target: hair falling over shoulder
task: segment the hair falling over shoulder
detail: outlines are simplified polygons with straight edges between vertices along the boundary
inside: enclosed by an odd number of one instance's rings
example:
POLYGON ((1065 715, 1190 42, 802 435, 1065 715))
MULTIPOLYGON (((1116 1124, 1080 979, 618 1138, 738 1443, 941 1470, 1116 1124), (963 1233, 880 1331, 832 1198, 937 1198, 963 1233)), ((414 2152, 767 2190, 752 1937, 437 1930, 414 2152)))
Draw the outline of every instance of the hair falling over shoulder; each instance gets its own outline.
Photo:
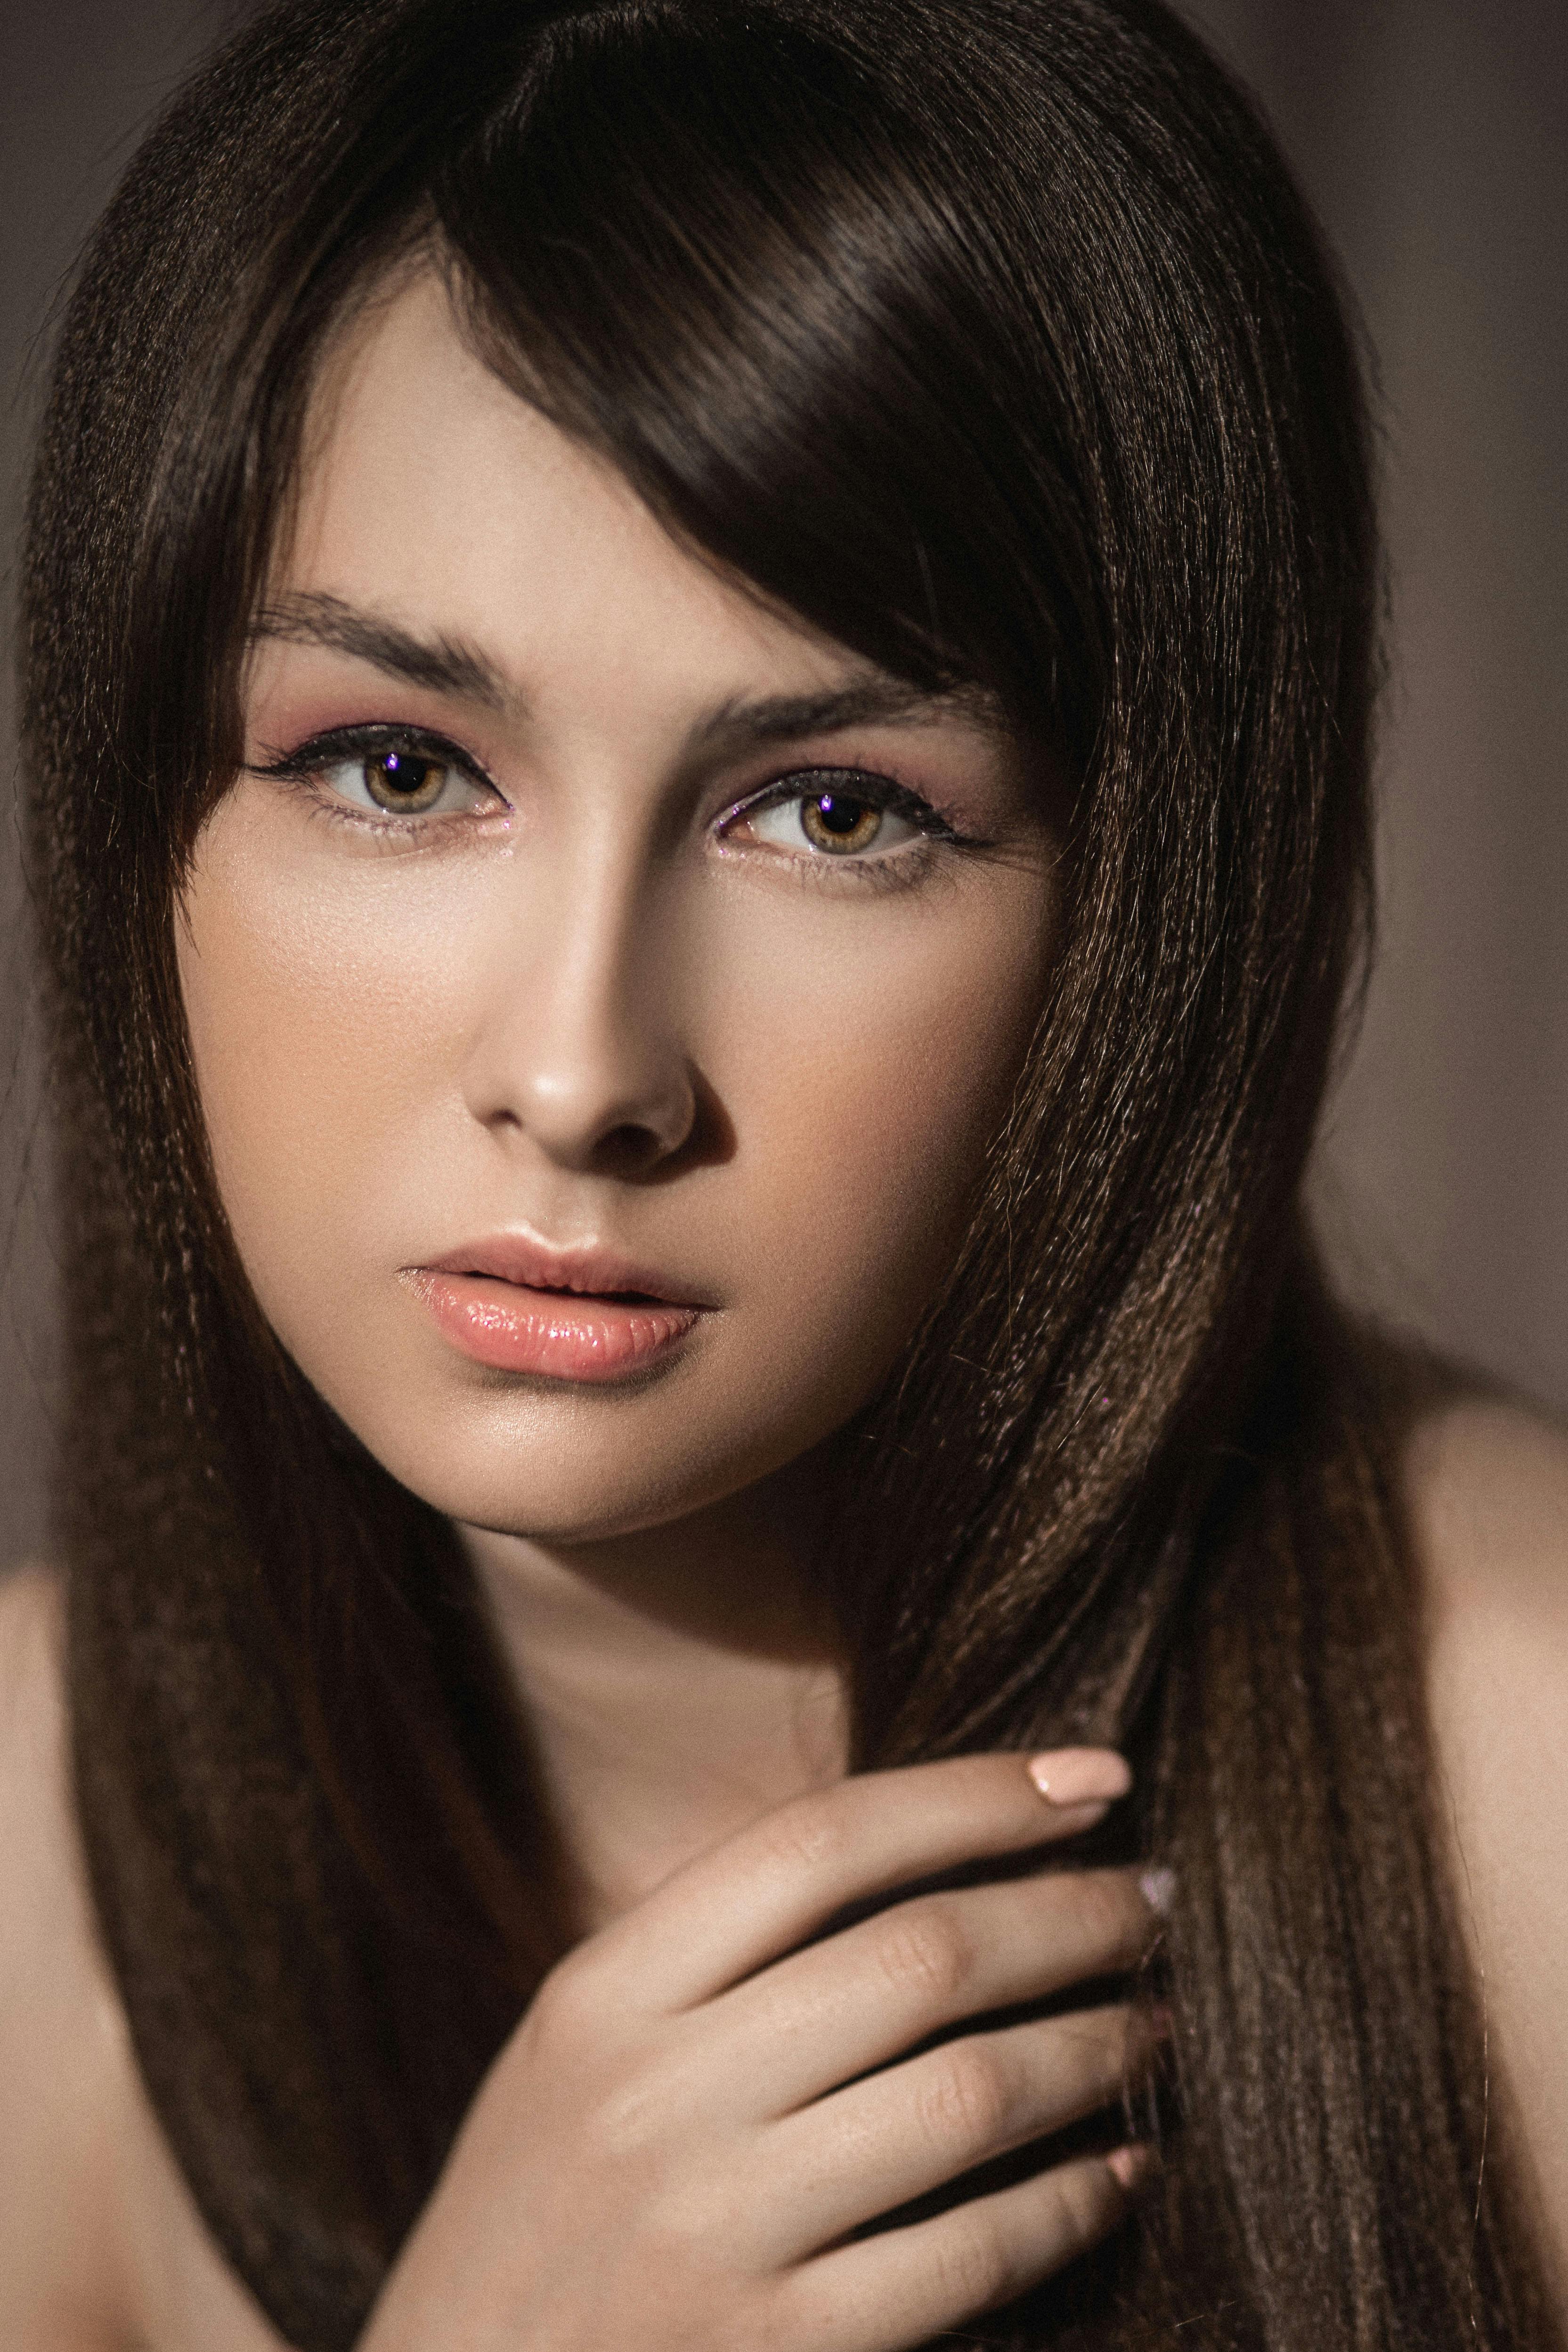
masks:
POLYGON ((288 493, 311 372, 336 321, 413 253, 442 271, 476 347, 507 383, 614 464, 668 527, 833 638, 917 682, 976 680, 1001 697, 1070 817, 1066 934, 1037 1038, 956 1268, 889 1388, 846 1437, 843 1504, 824 1568, 850 1652, 861 1765, 1087 1735, 1122 1742, 1140 1764, 1138 1847, 1176 1874, 1164 1958, 1175 2021, 1162 2188, 1121 2240, 985 2330, 995 2346, 1238 2352, 1524 2351, 1552 2340, 1503 2174, 1484 2158, 1483 2041, 1433 1822, 1412 1579, 1397 1498, 1398 1391, 1321 1290, 1297 1206, 1302 1167, 1365 934, 1377 565, 1357 356, 1312 224, 1247 103, 1154 0, 289 0, 262 13, 177 100, 134 163, 86 259, 64 330, 30 517, 25 646, 33 859, 55 1018, 73 1384, 62 1487, 78 1799, 99 1913, 150 2093, 208 2224, 279 2329, 301 2352, 346 2352, 488 2063, 562 1945, 555 1863, 519 1723, 453 1535, 365 1455, 296 1373, 251 1302, 216 1201, 174 971, 174 899, 197 827, 236 760, 236 676, 288 493))

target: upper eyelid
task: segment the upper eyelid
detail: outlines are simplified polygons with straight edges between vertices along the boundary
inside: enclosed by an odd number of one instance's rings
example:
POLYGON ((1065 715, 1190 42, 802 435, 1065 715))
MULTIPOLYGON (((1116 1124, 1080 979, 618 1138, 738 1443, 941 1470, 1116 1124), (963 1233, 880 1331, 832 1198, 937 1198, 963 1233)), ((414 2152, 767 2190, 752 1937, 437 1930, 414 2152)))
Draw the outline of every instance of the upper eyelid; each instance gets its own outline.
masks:
POLYGON ((322 730, 291 749, 274 755, 269 763, 274 769, 318 769, 331 760, 391 743, 403 742, 434 753, 495 788, 492 778, 477 756, 437 730, 396 722, 363 721, 322 730))
POLYGON ((878 771, 831 761, 822 761, 789 769, 743 793, 721 811, 717 821, 721 824, 773 801, 811 797, 812 782, 822 778, 842 777, 875 788, 876 796, 893 813, 926 819, 933 830, 955 832, 951 821, 916 791, 878 771))

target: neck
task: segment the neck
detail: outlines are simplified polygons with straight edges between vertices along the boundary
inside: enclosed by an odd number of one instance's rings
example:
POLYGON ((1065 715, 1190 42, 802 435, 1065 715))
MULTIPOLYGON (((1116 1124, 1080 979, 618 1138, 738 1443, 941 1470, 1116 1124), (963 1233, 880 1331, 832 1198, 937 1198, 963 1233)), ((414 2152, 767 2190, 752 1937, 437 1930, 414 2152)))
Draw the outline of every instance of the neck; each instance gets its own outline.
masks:
POLYGON ((574 1546, 471 1529, 465 1533, 524 1704, 546 1792, 572 1865, 579 1925, 586 1931, 628 1907, 683 1862, 789 1796, 835 1780, 845 1769, 844 1690, 832 1637, 812 1603, 804 1570, 802 1483, 781 1478, 673 1525, 574 1546))

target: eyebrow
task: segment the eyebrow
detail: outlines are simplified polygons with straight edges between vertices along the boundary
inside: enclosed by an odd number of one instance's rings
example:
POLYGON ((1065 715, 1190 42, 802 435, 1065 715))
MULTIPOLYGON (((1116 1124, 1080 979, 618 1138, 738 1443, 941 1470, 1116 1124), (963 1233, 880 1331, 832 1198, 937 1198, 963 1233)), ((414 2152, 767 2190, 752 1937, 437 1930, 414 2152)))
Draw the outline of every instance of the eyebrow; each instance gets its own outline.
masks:
MULTIPOLYGON (((801 695, 728 699, 697 725, 689 741, 693 751, 713 755, 873 724, 931 724, 955 716, 996 730, 1006 723, 998 697, 972 683, 927 689, 869 667, 840 686, 801 695)), ((517 708, 523 699, 500 669, 473 647, 446 637, 423 639, 387 619, 323 592, 286 593, 257 614, 249 638, 320 646, 349 655, 411 685, 463 698, 497 711, 517 708)))
POLYGON ((452 639, 421 639, 395 623, 324 593, 289 594, 261 610, 248 633, 252 642, 268 639, 321 646, 367 662, 386 674, 422 688, 458 696, 499 711, 517 699, 499 670, 476 650, 452 639))
POLYGON ((945 688, 922 688, 880 671, 871 671, 840 687, 805 695, 730 700, 715 711, 694 731, 694 748, 703 751, 722 751, 803 739, 816 734, 876 724, 933 724, 944 718, 966 717, 991 728, 1004 724, 999 700, 984 689, 966 683, 945 688))

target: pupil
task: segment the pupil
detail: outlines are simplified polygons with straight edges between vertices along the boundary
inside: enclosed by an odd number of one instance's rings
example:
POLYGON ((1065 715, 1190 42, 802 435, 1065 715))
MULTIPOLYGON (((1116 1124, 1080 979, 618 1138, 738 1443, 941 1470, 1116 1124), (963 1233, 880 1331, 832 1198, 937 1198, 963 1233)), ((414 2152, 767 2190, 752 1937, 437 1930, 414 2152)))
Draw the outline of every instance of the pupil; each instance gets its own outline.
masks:
POLYGON ((416 793, 426 782, 431 762, 395 752, 382 754, 379 763, 385 784, 395 792, 409 794, 416 793))
POLYGON ((826 831, 837 835, 850 835, 860 826, 867 812, 867 804, 841 797, 827 795, 819 799, 816 804, 819 819, 826 831))

